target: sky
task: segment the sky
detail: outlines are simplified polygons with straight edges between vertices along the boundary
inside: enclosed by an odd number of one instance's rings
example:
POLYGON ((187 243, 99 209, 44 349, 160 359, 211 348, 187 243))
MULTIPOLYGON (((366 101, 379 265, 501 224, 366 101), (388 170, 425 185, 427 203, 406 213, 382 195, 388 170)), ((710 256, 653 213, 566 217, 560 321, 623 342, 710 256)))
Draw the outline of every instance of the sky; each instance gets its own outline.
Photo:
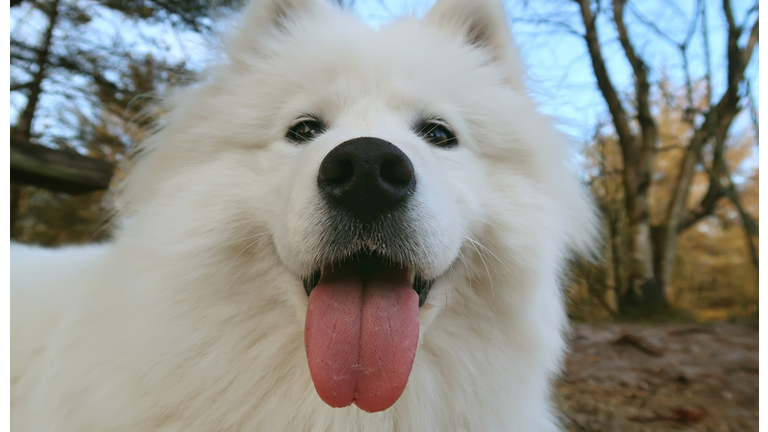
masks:
MULTIPOLYGON (((529 71, 528 78, 532 96, 540 105, 540 109, 555 118, 559 126, 577 145, 587 143, 593 135, 596 122, 607 119, 605 103, 597 89, 583 39, 548 25, 532 23, 532 19, 557 17, 580 31, 576 4, 571 0, 509 0, 505 2, 515 40, 529 71)), ((684 79, 679 51, 672 43, 657 35, 642 20, 653 22, 658 29, 675 41, 683 41, 697 0, 658 1, 636 0, 628 3, 626 18, 631 37, 640 55, 656 68, 651 70, 651 80, 657 80, 662 72, 675 82, 682 84, 684 79)), ((212 44, 192 32, 172 30, 167 26, 128 22, 115 22, 115 15, 100 14, 83 29, 63 29, 62 37, 72 37, 80 32, 83 38, 131 45, 137 53, 152 52, 158 55, 185 60, 201 69, 210 59, 212 44)), ((354 0, 353 10, 372 27, 383 25, 397 17, 408 14, 424 15, 435 0, 354 0)), ((708 15, 715 93, 716 97, 725 89, 725 23, 722 18, 721 1, 705 0, 708 15)), ((609 70, 619 91, 629 92, 632 87, 632 73, 617 40, 613 26, 607 21, 597 23, 609 70)), ((11 31, 13 35, 38 33, 45 23, 34 11, 14 8, 11 15, 11 31)), ((701 34, 698 26, 689 47, 690 70, 694 79, 704 76, 705 67, 701 34)), ((52 96, 43 105, 42 110, 48 112, 41 127, 56 128, 56 114, 67 101, 52 96)), ((758 57, 756 52, 746 73, 756 102, 759 94, 758 57)), ((732 0, 737 22, 744 22, 746 12, 755 0, 732 0)), ((25 100, 18 95, 11 97, 12 119, 25 100)), ((749 125, 750 120, 746 109, 734 129, 743 129, 749 125)), ((85 4, 95 4, 95 0, 79 0, 85 4)))

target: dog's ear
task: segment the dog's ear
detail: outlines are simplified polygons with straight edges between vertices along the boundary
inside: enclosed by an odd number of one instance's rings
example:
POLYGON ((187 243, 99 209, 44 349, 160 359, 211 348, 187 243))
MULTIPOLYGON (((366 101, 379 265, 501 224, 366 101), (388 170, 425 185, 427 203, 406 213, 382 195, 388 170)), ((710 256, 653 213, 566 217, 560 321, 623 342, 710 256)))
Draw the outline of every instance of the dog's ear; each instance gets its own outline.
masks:
POLYGON ((238 30, 232 36, 227 43, 232 61, 236 63, 243 52, 250 52, 259 51, 262 42, 272 36, 282 33, 289 33, 294 23, 304 18, 318 16, 332 9, 332 7, 327 0, 251 0, 238 30))
POLYGON ((514 88, 521 88, 523 84, 521 61, 512 39, 503 4, 500 0, 438 0, 425 17, 425 22, 439 30, 448 32, 455 36, 462 38, 468 44, 487 50, 495 61, 503 65, 508 70, 507 81, 514 88))
POLYGON ((296 18, 317 12, 328 7, 327 2, 323 0, 252 0, 247 12, 245 24, 247 27, 261 31, 278 30, 285 30, 296 18))

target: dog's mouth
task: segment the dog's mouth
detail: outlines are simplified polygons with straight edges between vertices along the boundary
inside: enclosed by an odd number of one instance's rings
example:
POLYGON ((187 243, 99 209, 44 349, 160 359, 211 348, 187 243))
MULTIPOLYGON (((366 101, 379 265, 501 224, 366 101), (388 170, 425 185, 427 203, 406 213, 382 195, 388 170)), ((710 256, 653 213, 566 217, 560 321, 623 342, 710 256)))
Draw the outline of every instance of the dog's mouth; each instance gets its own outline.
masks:
POLYGON ((311 376, 319 397, 332 407, 346 407, 353 403, 367 412, 383 411, 393 405, 404 391, 414 361, 419 335, 419 308, 424 302, 433 282, 422 279, 410 265, 398 263, 378 254, 359 253, 343 260, 326 264, 303 282, 309 298, 305 329, 305 345, 311 376))
POLYGON ((359 252, 341 261, 326 264, 308 276, 302 278, 305 291, 308 297, 317 285, 323 274, 330 274, 341 271, 347 267, 356 267, 362 276, 366 279, 366 275, 374 275, 384 273, 396 273, 407 271, 408 277, 419 298, 419 307, 423 306, 434 282, 434 279, 425 279, 410 265, 397 262, 380 254, 359 252))

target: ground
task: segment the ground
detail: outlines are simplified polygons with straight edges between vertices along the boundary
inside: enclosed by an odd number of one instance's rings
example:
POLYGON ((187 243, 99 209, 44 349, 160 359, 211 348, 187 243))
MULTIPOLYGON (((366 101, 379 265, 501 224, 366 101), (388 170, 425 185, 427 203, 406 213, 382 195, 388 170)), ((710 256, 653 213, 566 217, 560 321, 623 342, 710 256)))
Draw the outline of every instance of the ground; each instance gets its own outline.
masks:
POLYGON ((572 351, 567 361, 565 372, 558 384, 558 404, 563 412, 564 424, 569 432, 618 431, 626 432, 701 431, 758 431, 759 366, 758 361, 758 331, 747 326, 723 323, 710 324, 646 325, 611 324, 603 325, 574 324, 571 342, 572 351))

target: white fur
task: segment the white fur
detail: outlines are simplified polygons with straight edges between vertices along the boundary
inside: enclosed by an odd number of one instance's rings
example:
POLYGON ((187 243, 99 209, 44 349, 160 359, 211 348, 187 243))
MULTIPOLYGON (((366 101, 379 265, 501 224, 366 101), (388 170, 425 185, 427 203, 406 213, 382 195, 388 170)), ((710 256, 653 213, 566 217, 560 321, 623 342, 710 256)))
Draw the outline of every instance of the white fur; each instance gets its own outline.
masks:
POLYGON ((441 0, 423 21, 408 17, 378 30, 370 29, 350 15, 317 0, 257 0, 226 44, 228 62, 210 70, 204 82, 175 96, 165 126, 145 146, 145 153, 126 183, 124 219, 112 244, 53 252, 12 247, 11 421, 12 431, 545 431, 558 430, 549 391, 564 354, 567 323, 560 280, 569 251, 589 251, 596 227, 591 202, 566 164, 568 156, 562 139, 526 94, 518 60, 497 0, 441 0), (315 183, 319 162, 336 145, 356 136, 375 136, 396 144, 412 160, 418 179, 412 222, 423 259, 419 270, 438 279, 420 313, 420 342, 410 379, 401 400, 384 412, 369 414, 354 407, 331 409, 315 394, 304 353, 303 324, 307 300, 299 277, 312 271, 324 247, 318 236, 318 221, 323 215, 315 183), (414 121, 431 114, 443 117, 458 132, 458 149, 432 147, 410 130, 414 121), (309 112, 324 117, 331 128, 313 142, 298 146, 282 138, 296 116, 309 112))

